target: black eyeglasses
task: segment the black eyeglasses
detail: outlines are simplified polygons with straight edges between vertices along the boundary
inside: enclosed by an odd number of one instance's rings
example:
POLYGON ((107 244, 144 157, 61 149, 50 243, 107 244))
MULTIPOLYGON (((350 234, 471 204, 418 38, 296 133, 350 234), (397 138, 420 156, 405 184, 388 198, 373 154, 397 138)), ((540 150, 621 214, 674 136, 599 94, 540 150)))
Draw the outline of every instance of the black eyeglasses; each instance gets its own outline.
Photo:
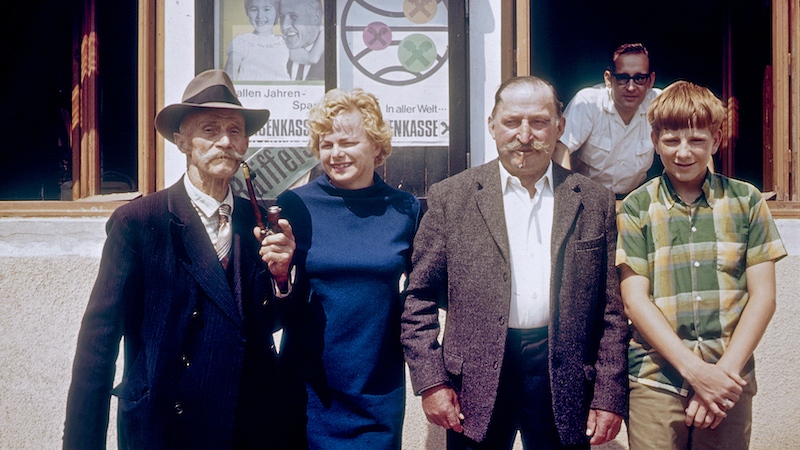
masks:
POLYGON ((613 76, 616 80, 617 84, 621 86, 624 86, 628 84, 630 80, 633 80, 636 85, 645 85, 650 78, 650 74, 636 74, 632 76, 626 74, 622 74, 614 73, 613 76))

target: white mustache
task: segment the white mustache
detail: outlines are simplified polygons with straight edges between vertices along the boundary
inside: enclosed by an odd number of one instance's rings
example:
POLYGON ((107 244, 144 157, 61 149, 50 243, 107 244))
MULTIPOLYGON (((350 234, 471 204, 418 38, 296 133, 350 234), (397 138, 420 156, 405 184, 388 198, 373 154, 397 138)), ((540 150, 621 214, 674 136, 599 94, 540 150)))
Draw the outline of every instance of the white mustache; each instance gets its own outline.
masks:
POLYGON ((532 139, 530 143, 526 144, 523 144, 518 141, 511 142, 504 147, 504 150, 517 152, 525 150, 530 151, 538 151, 546 153, 550 153, 550 150, 548 148, 548 142, 544 140, 532 139))
POLYGON ((242 155, 239 155, 234 152, 227 152, 219 150, 213 152, 207 153, 199 158, 201 163, 207 163, 215 159, 220 158, 225 158, 233 160, 239 163, 245 160, 242 155))

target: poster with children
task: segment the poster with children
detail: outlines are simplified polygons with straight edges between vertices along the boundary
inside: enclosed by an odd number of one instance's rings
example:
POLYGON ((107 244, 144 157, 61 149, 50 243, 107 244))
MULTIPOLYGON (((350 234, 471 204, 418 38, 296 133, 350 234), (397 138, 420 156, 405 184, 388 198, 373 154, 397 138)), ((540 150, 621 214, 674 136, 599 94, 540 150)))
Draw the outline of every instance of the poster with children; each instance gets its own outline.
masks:
POLYGON ((226 71, 233 81, 239 99, 243 106, 250 108, 266 108, 272 113, 266 125, 251 137, 248 163, 265 189, 261 196, 273 197, 310 170, 317 162, 306 148, 308 140, 307 119, 309 110, 324 94, 324 9, 322 0, 215 0, 215 66, 226 71))
POLYGON ((321 0, 217 0, 216 7, 218 21, 217 34, 217 67, 224 69, 234 82, 277 82, 324 81, 324 9, 321 0))

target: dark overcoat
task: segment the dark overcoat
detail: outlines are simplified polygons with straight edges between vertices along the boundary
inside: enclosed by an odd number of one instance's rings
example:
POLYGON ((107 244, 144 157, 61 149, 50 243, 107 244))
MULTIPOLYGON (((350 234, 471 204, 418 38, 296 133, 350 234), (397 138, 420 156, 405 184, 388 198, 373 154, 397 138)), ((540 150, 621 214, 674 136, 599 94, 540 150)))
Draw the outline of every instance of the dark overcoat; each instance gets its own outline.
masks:
MULTIPOLYGON (((432 186, 428 198, 428 208, 414 241, 413 264, 403 318, 402 339, 414 389, 418 393, 437 384, 448 383, 456 389, 465 419, 463 426, 467 437, 480 442, 486 435, 496 398, 505 349, 511 294, 511 269, 498 162, 494 161, 468 170, 432 186), (442 346, 436 341, 439 330, 437 305, 446 307, 447 313, 442 346)), ((627 394, 626 353, 627 323, 623 310, 614 260, 616 241, 615 203, 613 194, 594 181, 553 164, 554 216, 552 227, 551 259, 552 263, 549 338, 549 369, 555 422, 563 444, 584 443, 589 408, 609 411, 623 416, 627 415, 627 394)))
POLYGON ((229 272, 224 270, 181 180, 171 187, 118 208, 107 223, 107 237, 98 275, 81 325, 68 400, 63 448, 104 449, 111 394, 119 398, 118 428, 120 449, 231 448, 238 405, 240 417, 282 437, 289 427, 281 429, 286 388, 279 373, 272 335, 278 326, 276 304, 285 302, 273 300, 270 274, 257 255, 260 245, 251 232, 256 220, 250 203, 236 197, 233 212, 233 241, 229 272), (111 390, 121 336, 124 340, 125 366, 121 384, 111 390), (251 400, 249 409, 236 402, 242 397, 251 400), (244 370, 246 353, 254 356, 244 370), (246 386, 253 391, 239 393, 246 386))

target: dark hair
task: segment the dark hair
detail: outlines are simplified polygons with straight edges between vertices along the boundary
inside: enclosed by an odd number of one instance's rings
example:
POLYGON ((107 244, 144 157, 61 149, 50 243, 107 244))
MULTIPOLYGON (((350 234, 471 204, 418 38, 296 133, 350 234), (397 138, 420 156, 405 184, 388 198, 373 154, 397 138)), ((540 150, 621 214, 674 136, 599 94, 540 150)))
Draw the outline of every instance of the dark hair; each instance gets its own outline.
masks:
POLYGON ((616 73, 616 61, 621 55, 628 54, 643 54, 648 60, 648 72, 652 73, 653 71, 649 56, 649 52, 643 44, 639 43, 627 43, 619 46, 613 54, 608 70, 612 73, 616 73))
POLYGON ((525 84, 537 89, 543 88, 549 90, 552 96, 553 103, 557 112, 558 119, 562 117, 563 104, 559 99, 555 88, 548 82, 536 76, 522 76, 511 78, 502 83, 496 92, 494 98, 495 103, 490 116, 494 117, 500 104, 502 103, 501 95, 507 88, 525 84))

